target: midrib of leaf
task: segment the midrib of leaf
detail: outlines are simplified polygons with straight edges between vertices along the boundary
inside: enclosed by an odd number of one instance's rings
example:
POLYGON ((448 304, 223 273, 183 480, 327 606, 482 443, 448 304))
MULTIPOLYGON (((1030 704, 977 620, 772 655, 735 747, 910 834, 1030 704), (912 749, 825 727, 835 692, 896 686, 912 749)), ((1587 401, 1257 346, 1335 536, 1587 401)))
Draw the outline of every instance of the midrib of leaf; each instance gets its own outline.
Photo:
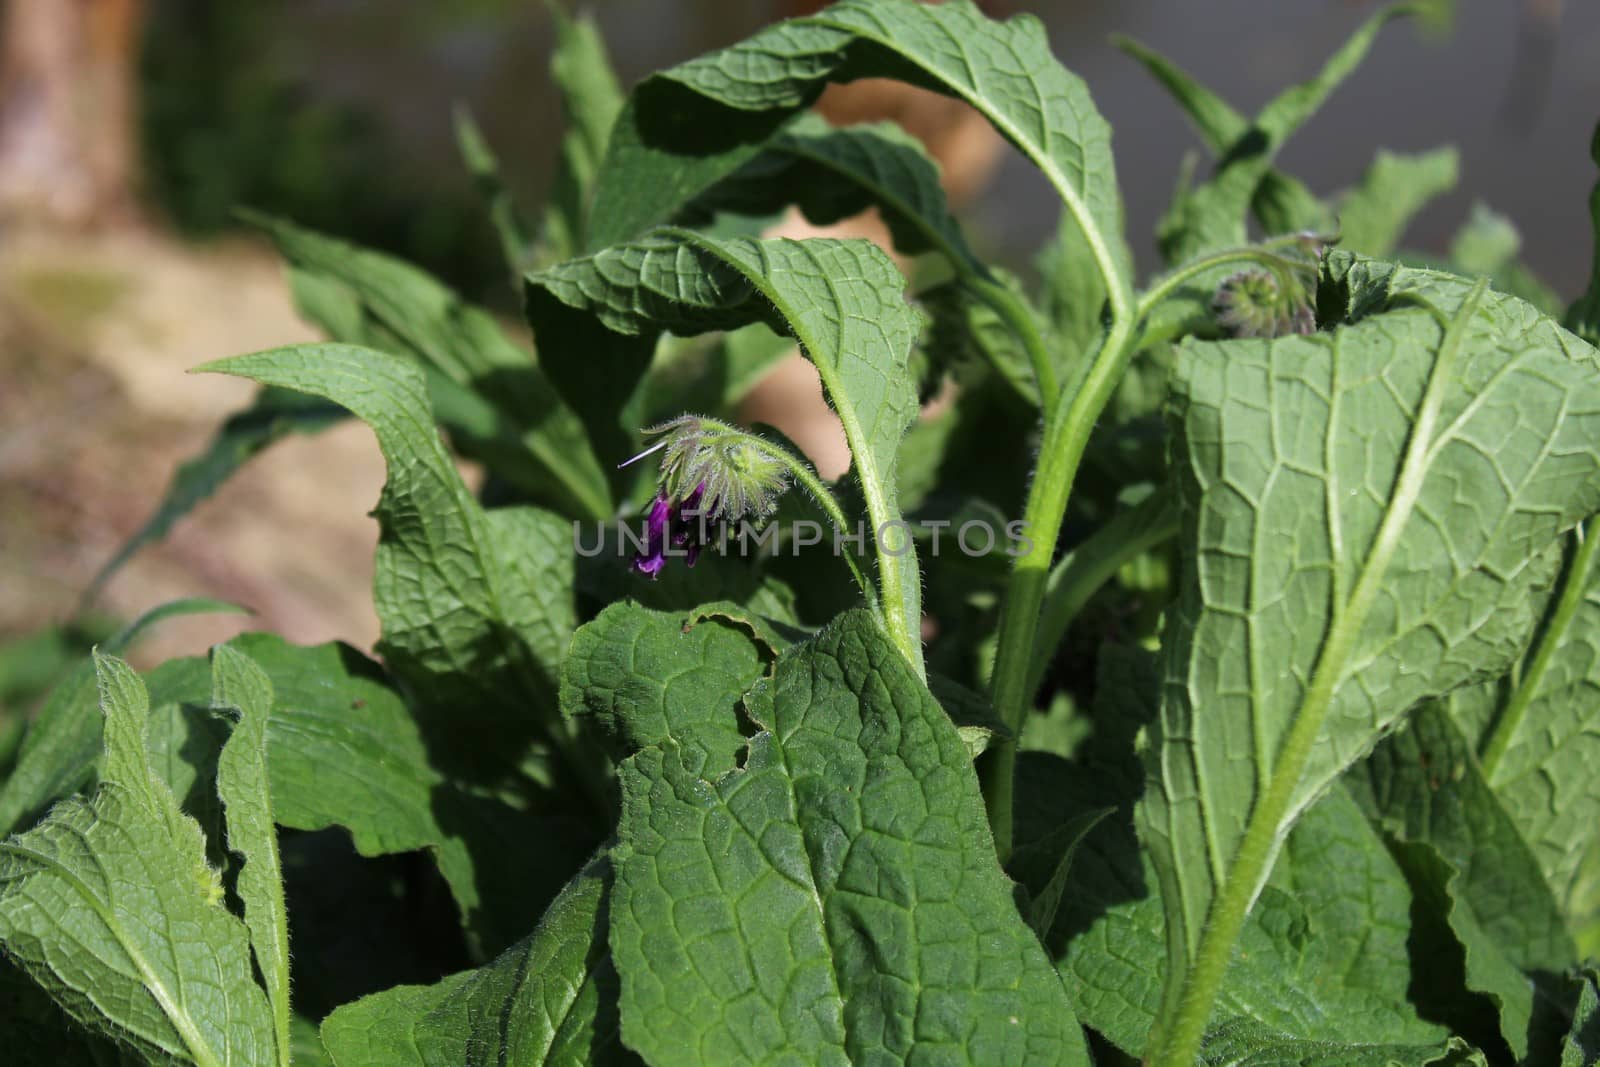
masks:
MULTIPOLYGON (((1219 867, 1221 891, 1212 902, 1192 960, 1174 998, 1170 992, 1163 1001, 1176 1005, 1170 1026, 1153 1034, 1151 1067, 1189 1067, 1194 1062, 1242 925, 1273 859, 1297 788, 1336 688, 1346 675, 1350 655, 1419 495, 1435 444, 1435 426, 1457 357, 1487 283, 1480 278, 1446 327, 1407 444, 1390 506, 1369 549, 1348 600, 1335 596, 1330 606, 1331 619, 1309 685, 1289 729, 1265 794, 1253 809, 1232 863, 1219 867)), ((1218 841, 1208 830, 1208 847, 1215 865, 1218 841)), ((1329 515, 1329 527, 1336 526, 1336 510, 1329 515)))
MULTIPOLYGON (((199 1067, 224 1067, 200 1034, 197 1028, 123 930, 115 915, 85 883, 70 870, 50 857, 29 848, 0 840, 0 852, 6 852, 36 863, 64 879, 101 919, 140 974, 141 980, 180 1036, 199 1067)), ((108 784, 101 788, 114 788, 108 784)))
MULTIPOLYGON (((984 97, 973 90, 972 61, 963 42, 949 31, 943 21, 930 20, 947 35, 968 70, 968 82, 944 81, 945 85, 956 95, 980 112, 1013 144, 1019 147, 1046 177, 1078 224, 1106 283, 1113 317, 1120 322, 1130 314, 1132 307, 1132 281, 1123 272, 1108 240, 1098 227, 1088 206, 1050 156, 1048 143, 1038 145, 1007 119, 1000 109, 990 107, 984 97)), ((876 10, 855 8, 863 19, 872 19, 877 33, 865 33, 858 24, 829 20, 827 10, 809 19, 809 23, 868 39, 898 55, 904 55, 895 42, 892 30, 879 19, 876 10)), ((1037 101, 1042 114, 1047 114, 1048 102, 1041 98, 1037 101)), ((1028 77, 1030 87, 1037 89, 1036 81, 1028 77)), ((1043 125, 1044 137, 1049 138, 1048 127, 1043 125)))
MULTIPOLYGON (((871 442, 859 420, 854 403, 840 402, 849 395, 834 366, 834 357, 826 353, 844 353, 841 319, 838 343, 829 347, 806 326, 802 317, 767 280, 767 272, 751 273, 723 254, 719 247, 693 231, 670 228, 659 231, 717 258, 742 275, 783 317, 820 376, 845 432, 873 528, 873 542, 878 563, 884 622, 892 640, 921 678, 925 676, 920 640, 920 582, 914 551, 888 552, 880 532, 900 517, 894 502, 888 497, 871 442)), ((835 282, 804 240, 794 244, 811 260, 838 307, 846 307, 835 282)), ((898 529, 902 537, 909 536, 902 527, 898 529)))
POLYGON ((1588 592, 1589 578, 1600 537, 1600 529, 1591 521, 1581 525, 1575 535, 1580 541, 1570 565, 1554 613, 1539 640, 1538 647, 1506 705, 1496 719, 1481 754, 1481 771, 1492 788, 1508 784, 1496 774, 1517 733, 1528 709, 1532 704, 1557 650, 1588 592))
MULTIPOLYGON (((820 883, 812 850, 803 843, 800 852, 804 860, 810 897, 816 909, 818 925, 826 939, 829 927, 826 910, 819 888, 820 883)), ((840 1026, 844 1036, 844 1047, 848 1050, 850 1036, 848 1012, 844 1010, 845 1001, 835 956, 831 948, 825 955, 832 991, 840 1007, 840 1026)), ((792 811, 797 819, 802 809, 794 787, 794 777, 790 766, 788 748, 773 734, 773 744, 781 764, 785 793, 792 811)))

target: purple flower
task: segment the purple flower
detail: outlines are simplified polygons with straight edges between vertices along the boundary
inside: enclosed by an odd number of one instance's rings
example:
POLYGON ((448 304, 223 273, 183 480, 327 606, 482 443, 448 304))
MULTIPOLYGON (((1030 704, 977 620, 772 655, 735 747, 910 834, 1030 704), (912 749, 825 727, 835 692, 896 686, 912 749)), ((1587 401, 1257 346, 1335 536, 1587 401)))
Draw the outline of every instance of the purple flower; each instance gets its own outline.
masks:
POLYGON ((665 565, 665 552, 667 541, 667 531, 672 504, 665 495, 657 495, 647 515, 645 546, 633 559, 634 570, 655 580, 665 565))
POLYGON ((713 536, 713 530, 720 529, 720 521, 716 516, 703 513, 700 509, 706 486, 702 481, 683 500, 675 502, 665 493, 657 494, 647 515, 645 545, 635 556, 632 567, 638 573, 656 580, 665 566, 669 547, 680 550, 688 566, 694 566, 703 547, 713 536))

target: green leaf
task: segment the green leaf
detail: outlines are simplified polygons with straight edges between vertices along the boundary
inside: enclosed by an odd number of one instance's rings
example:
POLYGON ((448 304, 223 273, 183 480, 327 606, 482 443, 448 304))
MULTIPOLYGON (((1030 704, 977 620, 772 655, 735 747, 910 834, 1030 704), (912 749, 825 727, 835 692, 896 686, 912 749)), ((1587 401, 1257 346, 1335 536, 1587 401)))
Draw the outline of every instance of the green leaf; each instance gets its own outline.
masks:
POLYGON ((74 798, 58 804, 38 827, 0 843, 0 944, 76 1021, 123 1042, 154 1063, 267 1065, 275 1062, 272 1021, 266 997, 253 978, 246 927, 222 906, 223 892, 216 872, 206 863, 205 841, 198 825, 182 813, 168 787, 151 773, 144 744, 148 699, 138 676, 120 660, 97 656, 96 665, 105 723, 106 754, 102 784, 90 801, 74 798))
MULTIPOLYGON (((0 784, 0 834, 30 824, 50 804, 86 784, 101 749, 101 719, 95 712, 98 700, 93 660, 86 659, 57 686, 37 715, 22 741, 14 771, 0 784)), ((168 618, 207 613, 244 613, 238 606, 206 598, 192 598, 170 602, 146 613, 100 646, 107 655, 123 652, 148 628, 168 618)))
POLYGON ((686 206, 679 216, 686 225, 708 221, 719 210, 766 217, 794 203, 813 225, 828 225, 875 207, 880 211, 898 250, 910 256, 935 251, 963 273, 981 274, 984 269, 967 243, 947 204, 937 165, 914 137, 892 123, 859 124, 837 129, 815 114, 803 114, 773 136, 759 156, 686 206))
MULTIPOLYGON (((943 371, 950 370, 958 382, 969 387, 988 369, 1023 402, 1036 411, 1041 407, 1039 381, 1029 362, 1028 352, 1015 332, 977 290, 957 279, 921 292, 918 299, 930 322, 922 347, 932 372, 922 384, 919 393, 924 399, 941 385, 943 371)), ((1026 302, 1019 280, 997 271, 993 285, 1010 293, 1018 302, 1026 302)))
MULTIPOLYGON (((1585 443, 1600 431, 1600 382, 1594 350, 1521 303, 1449 275, 1414 271, 1334 253, 1325 262, 1323 321, 1346 309, 1353 322, 1310 337, 1186 344, 1174 368, 1173 423, 1185 556, 1179 599, 1163 646, 1168 683, 1148 757, 1150 784, 1142 801, 1141 828, 1161 878, 1172 974, 1168 997, 1218 980, 1236 931, 1295 818, 1413 705, 1504 670, 1537 620, 1552 576, 1557 538, 1600 504, 1595 456, 1585 443)), ((1175 1048, 1197 1039, 1211 995, 1191 991, 1175 1048)))
POLYGON ((1043 283, 1042 301, 1062 365, 1071 366, 1085 359, 1102 328, 1107 294, 1106 285, 1096 266, 1092 250, 1069 215, 1064 214, 1058 224, 1055 236, 1039 253, 1037 264, 1043 283))
POLYGON ((336 1067, 488 1067, 499 1064, 602 1064, 634 1062, 617 1041, 616 981, 605 942, 607 877, 602 861, 581 872, 559 895, 533 933, 486 967, 452 976, 430 987, 401 986, 337 1009, 323 1024, 322 1037, 336 1067))
POLYGON ((1451 702, 1450 709, 1471 745, 1482 755, 1481 774, 1529 850, 1570 931, 1579 941, 1579 955, 1588 956, 1600 945, 1593 919, 1600 905, 1591 874, 1596 852, 1600 852, 1600 785, 1590 772, 1599 754, 1594 733, 1600 721, 1600 568, 1593 566, 1598 544, 1593 521, 1575 531, 1561 587, 1549 614, 1514 679, 1503 687, 1486 687, 1451 702))
POLYGON ((108 582, 140 549, 163 540, 177 522, 207 499, 251 459, 282 438, 294 433, 316 434, 344 418, 346 413, 335 405, 286 390, 261 389, 249 408, 234 414, 224 421, 202 453, 179 466, 154 514, 101 567, 84 592, 84 603, 93 601, 108 582))
MULTIPOLYGON (((1361 63, 1383 25, 1395 17, 1417 13, 1438 5, 1420 2, 1388 6, 1368 19, 1328 61, 1314 78, 1284 91, 1267 104, 1250 125, 1224 142, 1217 173, 1182 198, 1162 226, 1161 245, 1168 263, 1181 263, 1209 251, 1245 244, 1249 239, 1245 220, 1281 146, 1319 109, 1325 100, 1361 63)), ((1314 227, 1318 219, 1296 219, 1286 230, 1314 227)), ((1314 197, 1304 203, 1306 212, 1317 207, 1314 197)), ((1280 179, 1274 197, 1281 198, 1284 184, 1280 179)))
POLYGON ((1350 778, 1364 804, 1401 843, 1425 843, 1436 855, 1411 859, 1412 877, 1440 907, 1465 951, 1465 978, 1469 988, 1490 994, 1499 1005, 1502 1033, 1519 1058, 1527 1056, 1535 989, 1522 972, 1559 973, 1575 962, 1578 955, 1533 853, 1484 779, 1469 745, 1439 703, 1418 710, 1408 728, 1383 743, 1350 778))
MULTIPOLYGON (((1600 181, 1597 182, 1590 196, 1590 208, 1594 263, 1587 292, 1568 309, 1565 322, 1569 329, 1583 337, 1592 344, 1600 345, 1600 181)), ((1600 123, 1597 123, 1591 143, 1591 157, 1596 165, 1600 167, 1600 123)))
MULTIPOLYGON (((581 795, 558 795, 559 777, 550 791, 523 784, 519 795, 503 799, 482 795, 481 778, 465 782, 449 774, 456 766, 454 725, 412 713, 380 666, 340 643, 300 648, 270 634, 244 634, 230 643, 267 673, 275 701, 267 726, 268 762, 275 821, 302 832, 343 827, 359 854, 370 857, 425 849, 432 851, 454 898, 474 950, 488 957, 519 939, 568 876, 596 846, 596 834, 581 809, 581 795), (538 850, 522 847, 529 838, 542 842, 538 850)), ((213 675, 204 659, 172 660, 149 675, 153 702, 151 750, 158 772, 195 811, 203 809, 212 770, 207 767, 221 740, 208 731, 215 718, 191 712, 209 706, 213 675)))
MULTIPOLYGON (((1407 1001, 1411 894, 1401 871, 1359 809, 1337 789, 1310 810, 1289 836, 1274 872, 1247 921, 1222 982, 1217 1017, 1242 1017, 1302 1040, 1342 1042, 1355 1032, 1366 1042, 1426 1045, 1445 1035, 1441 1028, 1422 1021, 1407 1001)), ((1058 961, 1080 1019, 1130 1055, 1139 1054, 1157 1022, 1166 967, 1162 906, 1154 893, 1155 872, 1140 854, 1125 815, 1094 832, 1079 851, 1061 918, 1046 944, 1060 945, 1058 961)), ((1103 801, 1103 788, 1084 803, 1103 801)))
POLYGON ((920 315, 904 301, 904 279, 881 249, 862 240, 717 240, 681 230, 661 230, 644 238, 528 277, 529 313, 542 344, 556 343, 584 327, 572 324, 573 313, 598 320, 609 332, 628 337, 641 364, 660 329, 686 334, 762 322, 795 338, 817 368, 827 395, 843 424, 872 529, 890 535, 876 539, 886 626, 911 662, 919 663, 920 585, 914 549, 899 522, 895 470, 898 446, 919 408, 906 368, 920 315))
POLYGON ((1356 186, 1345 193, 1338 204, 1338 231, 1342 248, 1375 257, 1386 257, 1395 250, 1412 218, 1430 201, 1454 188, 1458 180, 1459 154, 1452 146, 1414 155, 1399 154, 1380 150, 1356 186))
POLYGON ((599 461, 582 425, 526 349, 515 343, 489 313, 472 305, 422 271, 399 260, 261 215, 251 219, 268 233, 292 269, 297 302, 304 314, 336 341, 370 347, 408 357, 429 372, 428 390, 440 421, 451 430, 456 449, 481 460, 532 499, 575 517, 603 519, 613 514, 606 467, 599 461))
POLYGON ((1452 242, 1450 253, 1451 260, 1462 273, 1492 275, 1515 263, 1521 248, 1521 237, 1515 226, 1508 217, 1496 212, 1480 201, 1475 201, 1469 219, 1456 234, 1452 242))
POLYGON ((679 745, 685 763, 696 773, 711 778, 732 769, 747 740, 739 728, 737 708, 742 697, 766 671, 768 656, 748 631, 718 618, 700 620, 678 613, 658 612, 627 603, 609 605, 598 617, 578 630, 562 673, 562 708, 568 716, 594 716, 623 755, 670 740, 679 745))
POLYGON ((1346 1040, 1315 1041, 1291 1037, 1248 1019, 1229 1019, 1208 1034, 1202 1049, 1200 1063, 1207 1067, 1428 1067, 1432 1065, 1486 1065, 1482 1055, 1471 1050, 1457 1037, 1425 1046, 1360 1043, 1351 1043, 1346 1040))
POLYGON ((1430 842, 1395 840, 1393 851, 1415 889, 1418 904, 1411 953, 1415 981, 1413 989, 1419 1008, 1503 1059, 1542 1061, 1542 1057, 1530 1057, 1537 1001, 1533 980, 1521 971, 1458 893, 1459 870, 1430 842))
POLYGON ((558 671, 575 623, 572 526, 554 515, 526 507, 485 512, 467 491, 433 427, 421 372, 405 360, 350 346, 311 344, 240 357, 208 367, 331 397, 373 426, 391 474, 375 512, 381 525, 373 596, 384 631, 378 647, 391 669, 406 683, 429 741, 429 762, 454 780, 540 793, 539 802, 524 813, 495 799, 452 793, 439 817, 467 827, 441 842, 441 866, 470 921, 474 942, 485 951, 499 950, 520 931, 515 918, 543 901, 536 895, 517 891, 517 882, 531 876, 537 885, 570 872, 521 852, 517 863, 504 862, 513 842, 535 831, 549 806, 581 826, 611 808, 611 787, 601 755, 580 742, 558 707, 558 671), (548 765, 557 782, 548 792, 526 780, 524 762, 530 756, 548 765))
POLYGON ((590 224, 587 207, 603 161, 611 133, 624 104, 624 97, 596 24, 586 12, 571 18, 558 0, 549 4, 554 18, 555 42, 551 60, 551 73, 561 100, 564 127, 554 184, 544 216, 540 251, 545 262, 558 261, 579 254, 586 246, 586 233, 590 224))
MULTIPOLYGON (((648 225, 666 220, 674 209, 652 206, 680 203, 682 186, 674 184, 673 148, 690 169, 713 159, 724 165, 738 149, 763 140, 789 116, 811 104, 827 83, 874 76, 895 77, 967 101, 1044 173, 1082 233, 1119 307, 1131 286, 1131 261, 1121 236, 1121 204, 1110 147, 1110 128, 1095 108, 1085 84, 1054 60, 1038 19, 1025 15, 1002 22, 987 20, 970 0, 957 0, 936 6, 845 0, 814 15, 777 24, 745 41, 652 76, 636 90, 634 120, 639 139, 655 146, 655 157, 647 162, 615 160, 617 200, 623 173, 629 178, 627 217, 602 235, 605 245, 635 236, 648 225)), ((595 211, 620 206, 606 199, 603 178, 595 211)))
POLYGON ((766 730, 752 738, 746 765, 707 782, 687 768, 674 742, 643 750, 623 764, 623 813, 617 849, 610 943, 621 981, 623 1039, 655 1064, 749 1062, 780 1051, 806 1063, 901 1062, 933 1056, 952 1063, 1089 1063, 1059 980, 1012 904, 1010 885, 996 863, 975 774, 956 730, 867 612, 857 610, 779 656, 774 678, 749 697, 750 714, 766 730))
POLYGON ((466 488, 434 429, 424 380, 416 366, 397 358, 350 345, 298 345, 220 361, 203 368, 328 397, 366 421, 376 434, 391 474, 375 511, 381 526, 373 597, 384 628, 379 647, 392 669, 416 689, 426 705, 449 709, 466 723, 495 723, 504 748, 519 752, 517 732, 555 723, 556 674, 572 622, 570 526, 555 516, 525 508, 485 512, 466 488))
MULTIPOLYGON (((1141 65, 1170 93, 1188 117, 1212 154, 1222 160, 1232 152, 1252 130, 1252 121, 1201 84, 1165 56, 1131 38, 1113 34, 1112 42, 1141 65)), ((1270 233, 1285 233, 1311 224, 1324 213, 1318 199, 1302 182, 1268 166, 1250 198, 1250 208, 1262 226, 1270 233)), ((1193 174, 1184 172, 1177 194, 1162 225, 1166 229, 1181 226, 1181 215, 1193 174)))
POLYGON ((1102 820, 1115 812, 1116 808, 1101 808, 1080 813, 1062 823, 1044 838, 1030 842, 1025 847, 1014 850, 1007 867, 1008 873, 1021 885, 1040 884, 1042 889, 1031 897, 1026 912, 1029 926, 1042 941, 1048 936, 1055 923, 1072 871, 1072 861, 1083 841, 1102 820), (1032 872, 1041 870, 1048 871, 1042 878, 1032 872))
POLYGON ((268 721, 274 708, 271 681, 247 655, 223 644, 212 651, 212 706, 238 719, 217 760, 216 791, 226 810, 228 848, 242 863, 236 886, 256 963, 264 979, 280 1066, 287 1067, 290 1055, 289 946, 288 920, 268 769, 268 721))
POLYGON ((1476 201, 1468 220, 1457 232, 1452 241, 1451 252, 1452 269, 1465 274, 1488 275, 1495 289, 1524 300, 1553 318, 1560 318, 1561 298, 1517 259, 1521 249, 1521 236, 1511 219, 1476 201))
POLYGON ((1600 994, 1595 971, 1587 970, 1580 975, 1582 987, 1570 1031, 1563 1043, 1561 1054, 1560 1067, 1591 1067, 1600 1062, 1600 994))
MULTIPOLYGON (((536 238, 531 226, 507 188, 501 174, 499 160, 466 106, 459 103, 453 116, 459 153, 488 209, 490 221, 500 241, 502 254, 514 283, 526 269, 533 267, 536 251, 536 238)), ((352 338, 334 338, 348 341, 352 338)))
POLYGON ((316 1023, 297 1015, 292 1022, 292 1058, 297 1067, 334 1067, 333 1061, 329 1057, 321 1041, 316 1023))

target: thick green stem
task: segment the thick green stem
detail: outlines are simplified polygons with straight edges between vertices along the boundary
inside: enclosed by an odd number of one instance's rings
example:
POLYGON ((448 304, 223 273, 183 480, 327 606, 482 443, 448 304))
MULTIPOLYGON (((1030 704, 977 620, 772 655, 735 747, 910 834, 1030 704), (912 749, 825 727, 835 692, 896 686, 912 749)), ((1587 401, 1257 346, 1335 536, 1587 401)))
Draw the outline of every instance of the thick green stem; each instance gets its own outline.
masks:
POLYGON ((1577 548, 1568 567, 1558 601, 1531 660, 1522 672, 1510 699, 1497 718, 1482 752, 1481 765, 1484 776, 1493 785, 1495 781, 1495 773, 1514 739, 1561 641, 1589 589, 1589 581, 1600 531, 1592 529, 1596 520, 1590 520, 1574 531, 1577 548))
POLYGON ((1096 421, 1110 399, 1132 353, 1132 321, 1126 316, 1115 320, 1080 387, 1069 400, 1058 401, 1047 420, 1038 463, 1029 491, 1023 518, 1029 548, 1017 561, 1007 587, 991 691, 995 713, 1011 733, 1010 739, 992 745, 986 759, 985 798, 998 855, 1004 863, 1011 852, 1016 751, 1030 696, 1027 683, 1049 568, 1078 466, 1096 421))

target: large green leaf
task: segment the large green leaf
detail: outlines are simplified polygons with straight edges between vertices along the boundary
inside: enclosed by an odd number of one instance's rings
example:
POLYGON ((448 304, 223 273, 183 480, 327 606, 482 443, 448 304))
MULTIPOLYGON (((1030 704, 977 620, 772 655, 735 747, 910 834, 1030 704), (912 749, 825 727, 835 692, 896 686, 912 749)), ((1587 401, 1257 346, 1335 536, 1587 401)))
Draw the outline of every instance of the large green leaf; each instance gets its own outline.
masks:
POLYGON ((1441 703, 1434 702, 1415 713, 1408 728, 1383 743, 1350 777, 1365 805, 1400 842, 1429 845, 1439 858, 1423 856, 1413 861, 1412 882, 1424 884, 1431 898, 1442 903, 1453 931, 1465 950, 1465 980, 1469 988, 1489 994, 1499 1005, 1504 1036, 1520 1058, 1527 1056, 1535 990, 1523 972, 1559 973, 1577 961, 1577 952, 1534 854, 1480 772, 1471 748, 1441 703))
POLYGON ((869 0, 845 0, 814 15, 778 24, 745 41, 657 74, 640 85, 634 96, 633 140, 652 150, 609 160, 597 194, 596 216, 611 211, 617 219, 591 241, 591 248, 617 243, 669 218, 683 197, 682 172, 702 168, 702 188, 726 174, 740 149, 765 139, 789 115, 811 104, 827 83, 880 75, 902 79, 968 101, 1044 173, 1077 224, 1119 302, 1130 285, 1131 261, 1121 237, 1121 204, 1110 147, 1110 128, 1095 108, 1084 83, 1054 60, 1038 19, 1024 15, 1002 22, 987 20, 970 0, 957 0, 936 6, 869 0), (605 179, 614 174, 611 197, 605 179))
POLYGON ((560 664, 576 620, 572 526, 555 515, 526 507, 486 511, 472 498, 446 452, 433 425, 422 373, 406 360, 351 346, 311 344, 240 357, 209 367, 334 398, 373 427, 391 473, 376 510, 380 528, 373 597, 384 630, 378 648, 412 695, 432 763, 447 779, 480 787, 478 798, 458 794, 446 804, 440 821, 462 820, 467 828, 442 844, 441 864, 471 922, 475 943, 486 952, 503 948, 520 930, 497 920, 543 902, 535 892, 516 908, 515 883, 533 872, 539 885, 570 873, 524 855, 515 865, 502 862, 511 843, 531 831, 551 806, 582 824, 610 810, 612 789, 602 755, 578 740, 574 724, 560 717, 557 697, 560 664), (480 792, 499 783, 525 796, 510 806, 480 792), (542 785, 526 778, 530 758, 552 779, 542 785), (488 899, 506 901, 509 913, 487 906, 488 899))
POLYGON ((1012 902, 1010 886, 995 860, 976 779, 965 747, 939 706, 865 611, 854 611, 780 656, 773 681, 757 688, 746 704, 763 731, 752 738, 745 765, 708 782, 690 770, 673 740, 645 749, 623 764, 624 808, 617 849, 610 943, 622 984, 623 1040, 654 1064, 749 1062, 784 1053, 798 1063, 911 1062, 930 1057, 952 1063, 1088 1063, 1087 1053, 1059 980, 1012 902))
POLYGON ((92 798, 62 801, 34 830, 0 841, 0 945, 80 1024, 110 1035, 156 1064, 267 1065, 275 1063, 273 1022, 267 999, 254 979, 247 928, 225 908, 218 873, 207 864, 205 840, 197 823, 180 811, 171 790, 151 771, 145 746, 148 700, 138 676, 120 660, 96 657, 106 749, 101 785, 92 798))
MULTIPOLYGON (((101 718, 96 712, 98 699, 93 661, 86 659, 58 684, 37 714, 21 744, 13 771, 0 785, 0 835, 29 824, 52 802, 62 798, 86 784, 101 750, 101 718)), ((150 610, 99 647, 107 654, 119 654, 134 643, 145 630, 167 618, 206 613, 239 613, 242 608, 216 600, 196 598, 171 602, 150 610)))
POLYGON ((400 260, 270 218, 255 218, 291 266, 297 302, 303 314, 326 332, 333 341, 370 347, 409 357, 426 370, 435 415, 451 432, 457 449, 480 460, 535 501, 576 517, 599 519, 612 514, 607 475, 573 410, 566 405, 528 351, 513 341, 489 313, 468 303, 424 272, 400 260))
POLYGON ((603 1064, 635 1062, 617 1041, 616 976, 611 966, 605 940, 607 875, 603 861, 582 871, 557 897, 533 934, 481 969, 452 976, 430 987, 401 986, 339 1008, 323 1023, 322 1038, 336 1067, 492 1067, 504 1064, 603 1064))
POLYGON ((1185 551, 1180 594, 1164 644, 1166 684, 1149 754, 1140 828, 1161 878, 1172 975, 1168 996, 1190 989, 1180 1044, 1193 1040, 1212 987, 1245 915, 1297 815, 1418 702, 1492 675, 1510 665, 1543 609, 1562 533, 1600 505, 1597 458, 1588 444, 1600 429, 1600 382, 1595 351, 1525 305, 1459 278, 1336 255, 1329 256, 1322 291, 1324 318, 1355 320, 1313 337, 1186 344, 1174 369, 1174 451, 1185 551))
POLYGON ((572 320, 575 314, 631 341, 641 364, 660 329, 689 334, 762 322, 795 338, 818 369, 824 388, 843 425, 872 528, 884 534, 875 539, 886 623, 906 656, 919 665, 920 585, 914 549, 901 526, 896 491, 896 462, 899 443, 919 410, 906 363, 919 326, 919 314, 904 300, 904 278, 880 249, 865 240, 717 240, 682 230, 666 229, 529 277, 529 313, 542 344, 559 343, 568 332, 589 328, 572 320))
POLYGON ((270 679, 246 654, 223 644, 212 651, 212 707, 238 718, 217 760, 216 790, 226 810, 227 848, 243 863, 235 882, 256 963, 264 980, 279 1065, 287 1067, 290 1056, 289 948, 288 920, 268 769, 268 721, 273 709, 273 693, 270 679))
POLYGON ((734 768, 745 741, 736 712, 740 699, 766 671, 768 655, 751 632, 725 618, 696 619, 696 614, 657 612, 627 602, 609 606, 594 620, 577 631, 562 676, 562 705, 564 714, 596 717, 623 755, 670 739, 680 747, 685 762, 696 773, 711 778, 734 768))
POLYGON ((342 404, 373 427, 391 474, 375 511, 381 526, 373 596, 384 630, 379 646, 389 664, 435 713, 451 715, 455 728, 492 728, 504 753, 514 760, 532 735, 540 730, 564 732, 555 708, 556 678, 573 621, 571 527, 556 516, 530 509, 483 510, 465 487, 435 430, 422 373, 406 360, 353 346, 328 344, 296 346, 225 360, 205 368, 328 397, 342 404))

